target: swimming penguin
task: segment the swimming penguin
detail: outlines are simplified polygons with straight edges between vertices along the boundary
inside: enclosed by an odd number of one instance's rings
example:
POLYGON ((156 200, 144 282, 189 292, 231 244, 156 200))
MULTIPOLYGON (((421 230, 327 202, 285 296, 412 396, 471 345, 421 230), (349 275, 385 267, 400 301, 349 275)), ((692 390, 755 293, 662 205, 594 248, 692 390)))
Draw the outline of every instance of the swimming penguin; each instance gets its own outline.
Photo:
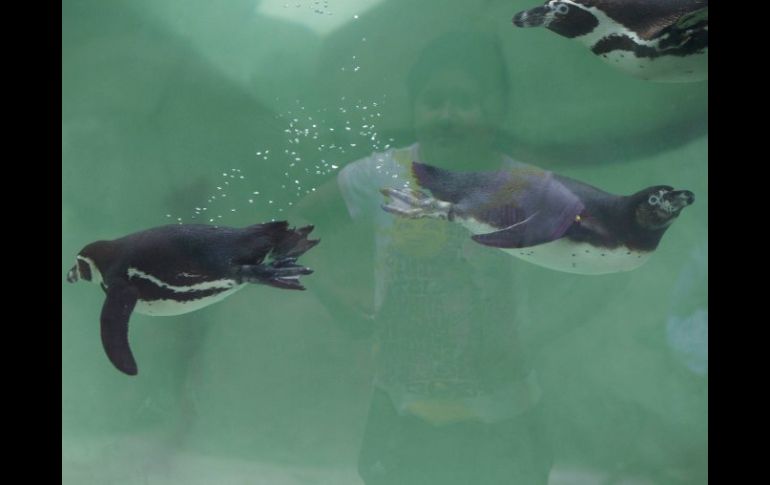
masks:
POLYGON ((602 274, 632 270, 643 264, 657 247, 663 235, 684 208, 694 202, 694 193, 664 185, 649 187, 629 196, 613 195, 579 181, 527 166, 502 171, 461 173, 413 162, 412 173, 418 185, 432 194, 409 188, 385 188, 380 191, 391 199, 382 206, 385 211, 408 218, 438 218, 460 223, 471 231, 476 242, 496 248, 543 267, 565 272, 581 274, 602 274))
POLYGON ((137 375, 137 367, 128 342, 128 322, 133 311, 147 315, 166 316, 188 313, 222 300, 251 282, 287 289, 303 290, 298 277, 312 273, 310 269, 296 264, 296 259, 320 241, 306 239, 313 226, 290 230, 286 221, 278 221, 241 228, 218 227, 206 225, 170 225, 153 228, 110 241, 98 241, 85 246, 76 257, 76 265, 67 273, 67 280, 72 283, 81 279, 100 284, 106 295, 101 314, 101 338, 107 356, 117 369, 129 375, 137 375))
POLYGON ((692 82, 706 80, 708 76, 708 0, 548 0, 544 5, 517 13, 513 18, 514 25, 521 27, 532 27, 543 26, 560 35, 580 41, 606 62, 638 78, 662 82, 692 82))

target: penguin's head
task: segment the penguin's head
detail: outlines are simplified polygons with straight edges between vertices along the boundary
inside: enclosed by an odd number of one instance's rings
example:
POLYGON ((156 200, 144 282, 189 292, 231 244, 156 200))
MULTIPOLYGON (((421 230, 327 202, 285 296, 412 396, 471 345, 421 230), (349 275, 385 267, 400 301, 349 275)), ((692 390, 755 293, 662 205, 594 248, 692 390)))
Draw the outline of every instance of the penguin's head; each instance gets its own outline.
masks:
POLYGON ((576 38, 592 32, 599 24, 598 20, 586 7, 571 0, 548 0, 544 5, 517 13, 513 18, 514 25, 521 27, 537 27, 542 26, 558 34, 568 38, 576 38))
POLYGON ((694 194, 688 190, 677 190, 669 186, 655 186, 643 190, 633 196, 635 208, 635 220, 640 227, 651 230, 658 230, 667 228, 679 215, 683 208, 691 205, 694 201, 694 194))
POLYGON ((95 260, 92 249, 100 247, 103 242, 99 242, 90 244, 83 249, 76 257, 76 264, 67 272, 67 281, 73 283, 82 280, 97 283, 101 283, 103 279, 101 272, 95 260))

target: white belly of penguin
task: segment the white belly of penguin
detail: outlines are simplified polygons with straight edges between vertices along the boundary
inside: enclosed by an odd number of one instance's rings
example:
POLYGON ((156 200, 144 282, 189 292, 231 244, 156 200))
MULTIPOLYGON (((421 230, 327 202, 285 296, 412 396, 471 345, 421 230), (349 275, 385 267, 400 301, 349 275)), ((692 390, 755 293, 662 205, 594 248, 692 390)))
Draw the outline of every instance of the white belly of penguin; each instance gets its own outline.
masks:
POLYGON ((182 286, 169 284, 149 273, 136 268, 130 267, 127 272, 128 279, 137 278, 177 295, 179 299, 167 298, 161 298, 149 300, 143 299, 138 300, 134 309, 137 313, 154 316, 173 316, 188 313, 205 307, 218 302, 242 288, 246 283, 239 283, 232 279, 224 279, 194 283, 182 286), (215 293, 195 298, 195 294, 214 290, 222 290, 215 293))
POLYGON ((146 300, 138 300, 136 305, 134 311, 141 314, 153 316, 171 316, 183 314, 195 311, 220 301, 231 295, 245 286, 245 284, 241 284, 230 288, 216 294, 202 297, 197 299, 187 300, 162 299, 145 301, 146 300))
MULTIPOLYGON (((649 257, 650 253, 633 251, 623 246, 613 249, 601 248, 585 243, 575 243, 565 238, 561 238, 541 245, 515 249, 501 249, 502 251, 534 264, 553 270, 571 273, 589 275, 595 275, 629 271, 641 266, 649 257)), ((481 223, 475 220, 462 220, 461 224, 475 234, 485 234, 498 230, 487 224, 481 223)))
POLYGON ((708 79, 708 58, 707 49, 701 54, 680 57, 663 55, 655 58, 637 58, 631 52, 619 50, 609 52, 601 57, 603 61, 618 68, 635 77, 642 79, 660 82, 696 82, 708 79))
POLYGON ((600 248, 584 243, 575 243, 564 238, 544 244, 520 249, 503 249, 503 251, 529 262, 554 270, 571 273, 593 275, 630 271, 642 265, 649 258, 649 253, 636 252, 622 246, 614 249, 600 248))

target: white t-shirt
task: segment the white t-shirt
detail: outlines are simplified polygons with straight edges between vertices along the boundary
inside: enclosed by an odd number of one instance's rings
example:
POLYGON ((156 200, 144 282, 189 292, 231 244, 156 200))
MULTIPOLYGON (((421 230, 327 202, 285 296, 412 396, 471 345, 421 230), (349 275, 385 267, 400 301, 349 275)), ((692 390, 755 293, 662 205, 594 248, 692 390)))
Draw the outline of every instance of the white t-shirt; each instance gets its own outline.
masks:
MULTIPOLYGON (((375 266, 374 270, 375 318, 378 324, 376 351, 379 366, 375 384, 389 393, 398 412, 415 414, 436 423, 473 419, 491 422, 513 417, 531 407, 540 397, 536 379, 519 350, 516 334, 516 290, 513 286, 513 258, 500 251, 480 245, 472 240, 468 231, 460 225, 433 219, 412 220, 395 216, 382 210, 383 197, 379 191, 384 187, 418 187, 411 175, 411 161, 419 161, 417 144, 403 149, 392 149, 348 164, 338 175, 338 183, 353 220, 368 219, 374 222, 375 266)), ((502 168, 522 166, 509 158, 502 158, 502 168)))

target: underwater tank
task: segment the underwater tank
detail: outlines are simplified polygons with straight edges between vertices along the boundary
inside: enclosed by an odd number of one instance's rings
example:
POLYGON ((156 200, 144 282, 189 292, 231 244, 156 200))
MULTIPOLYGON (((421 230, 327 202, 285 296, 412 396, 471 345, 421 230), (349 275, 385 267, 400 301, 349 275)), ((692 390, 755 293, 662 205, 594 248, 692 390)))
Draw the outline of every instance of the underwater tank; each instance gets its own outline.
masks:
MULTIPOLYGON (((62 3, 62 484, 395 484, 702 485, 708 480, 708 81, 666 82, 634 76, 554 29, 514 26, 514 15, 538 7, 538 0, 266 0, 207 2, 200 0, 68 0, 62 3), (134 376, 119 371, 105 353, 99 322, 112 284, 68 283, 86 245, 162 226, 208 225, 214 232, 284 221, 292 228, 312 226, 317 245, 300 256, 303 292, 254 280, 225 299, 183 314, 162 317, 132 312, 127 336, 140 371, 134 376), (478 235, 506 231, 490 244, 478 235)), ((180 286, 158 280, 158 264, 172 264, 150 244, 156 266, 133 267, 125 246, 112 258, 130 265, 128 284, 141 280, 181 293, 180 286)), ((214 241, 191 261, 227 251, 214 241)), ((688 30, 702 25, 701 14, 680 23, 688 30)), ((707 31, 676 33, 702 40, 707 31)), ((187 266, 171 267, 178 274, 193 275, 187 266)), ((572 14, 581 2, 563 1, 572 14)), ((680 49, 669 63, 686 57, 680 49)))

